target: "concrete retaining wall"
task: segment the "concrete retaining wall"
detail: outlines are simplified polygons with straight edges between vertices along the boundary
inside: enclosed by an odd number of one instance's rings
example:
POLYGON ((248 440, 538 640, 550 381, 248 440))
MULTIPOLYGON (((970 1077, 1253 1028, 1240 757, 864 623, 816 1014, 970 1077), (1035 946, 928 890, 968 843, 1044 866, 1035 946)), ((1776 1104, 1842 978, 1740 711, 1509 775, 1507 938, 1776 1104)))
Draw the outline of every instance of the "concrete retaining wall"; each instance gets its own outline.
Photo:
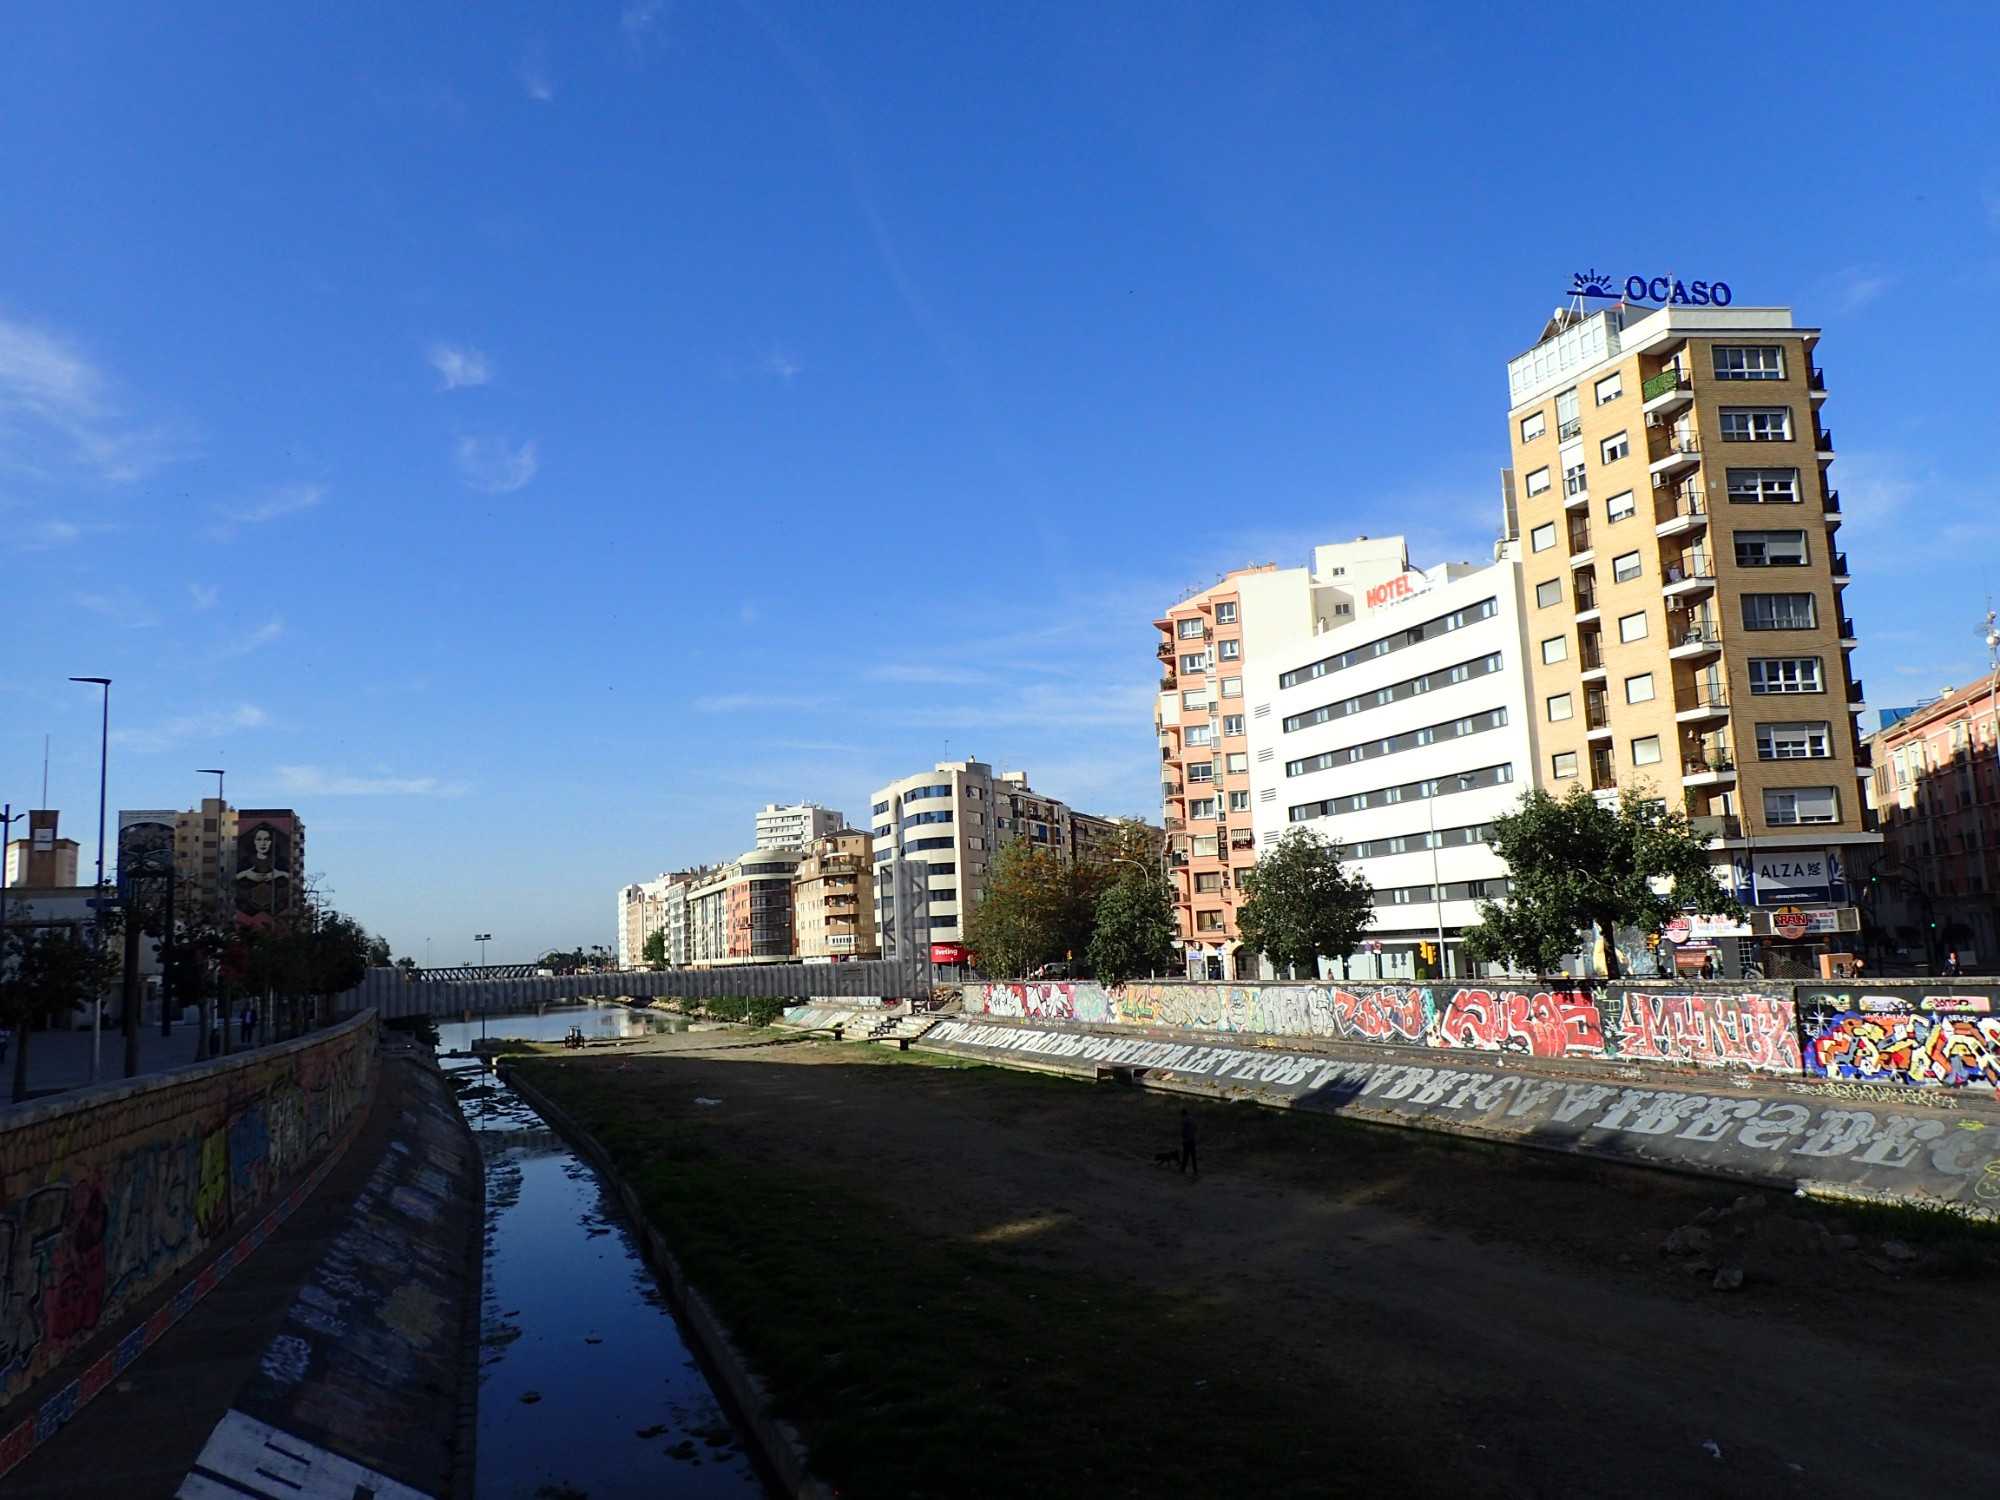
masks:
POLYGON ((1854 984, 1678 984, 1638 981, 1539 987, 1532 981, 1485 980, 1470 984, 1280 984, 1141 981, 1108 990, 1092 982, 966 985, 963 1003, 966 1014, 1502 1052, 1549 1058, 1576 1057, 1938 1086, 2000 1086, 2000 987, 1917 980, 1854 984))
POLYGON ((1639 1085, 1481 1068, 1292 1053, 1265 1044, 1170 1041, 1008 1022, 948 1019, 931 1028, 918 1047, 1015 1066, 1096 1073, 1099 1068, 1129 1069, 1147 1085, 1224 1095, 1661 1166, 1827 1195, 1914 1202, 1990 1219, 2000 1216, 2000 1133, 1981 1120, 1923 1108, 1917 1094, 1907 1106, 1860 1105, 1806 1095, 1802 1084, 1649 1081, 1639 1085))
POLYGON ((263 1217, 318 1162, 371 1098, 377 1070, 376 1020, 365 1014, 325 1032, 174 1072, 61 1095, 0 1110, 0 1409, 209 1250, 263 1217))

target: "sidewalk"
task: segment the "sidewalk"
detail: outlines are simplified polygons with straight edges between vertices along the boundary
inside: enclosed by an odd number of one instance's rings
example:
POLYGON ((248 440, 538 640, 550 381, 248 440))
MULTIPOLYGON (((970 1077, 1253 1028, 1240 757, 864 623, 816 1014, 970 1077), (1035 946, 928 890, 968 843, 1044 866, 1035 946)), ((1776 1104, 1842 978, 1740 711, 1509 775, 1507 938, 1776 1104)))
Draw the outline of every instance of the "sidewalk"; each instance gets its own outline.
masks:
MULTIPOLYGON (((28 1083, 31 1096, 87 1086, 91 1081, 92 1032, 86 1029, 40 1031, 30 1034, 28 1083)), ((149 1074, 189 1065, 194 1061, 199 1029, 192 1023, 176 1023, 170 1037, 162 1038, 157 1023, 140 1028, 140 1074, 149 1074)), ((121 1031, 107 1025, 99 1039, 99 1082, 114 1082, 124 1079, 124 1037, 121 1031)), ((14 1038, 9 1038, 7 1062, 0 1064, 0 1089, 11 1090, 14 1038)), ((232 1027, 231 1046, 243 1051, 232 1027)), ((11 1094, 0 1094, 1 1103, 11 1094)))

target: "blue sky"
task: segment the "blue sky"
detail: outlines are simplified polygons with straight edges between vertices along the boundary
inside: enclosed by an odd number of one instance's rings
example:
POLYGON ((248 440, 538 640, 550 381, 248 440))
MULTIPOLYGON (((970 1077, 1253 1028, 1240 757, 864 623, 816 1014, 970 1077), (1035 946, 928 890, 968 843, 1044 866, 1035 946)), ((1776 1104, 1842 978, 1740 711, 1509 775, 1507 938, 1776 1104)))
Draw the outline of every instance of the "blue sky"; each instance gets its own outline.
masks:
POLYGON ((1982 668, 1973 627, 1999 583, 1993 302, 2000 289, 2000 26, 1989 7, 1937 7, 1898 30, 1867 6, 1505 10, 1434 6, 563 3, 15 7, 0 66, 0 496, 0 799, 38 801, 44 734, 67 832, 94 835, 97 707, 70 674, 113 676, 112 806, 188 805, 226 765, 232 802, 297 807, 333 898, 404 951, 454 962, 487 930, 495 960, 610 937, 619 883, 745 848, 761 803, 810 796, 861 817, 870 789, 946 754, 978 754, 1089 810, 1156 814, 1151 616, 1185 588, 1247 561, 1302 562, 1312 542, 1404 530, 1420 563, 1489 556, 1506 447, 1504 374, 1580 268, 1717 277, 1820 328, 1870 702, 1912 701, 1982 668))

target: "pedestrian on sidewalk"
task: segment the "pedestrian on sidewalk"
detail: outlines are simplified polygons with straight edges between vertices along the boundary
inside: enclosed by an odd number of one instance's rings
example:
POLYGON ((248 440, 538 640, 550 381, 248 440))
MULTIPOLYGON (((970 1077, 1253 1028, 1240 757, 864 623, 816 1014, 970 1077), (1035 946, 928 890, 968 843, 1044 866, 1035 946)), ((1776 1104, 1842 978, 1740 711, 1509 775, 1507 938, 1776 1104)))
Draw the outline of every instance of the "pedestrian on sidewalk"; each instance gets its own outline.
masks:
POLYGON ((1191 1169, 1198 1180, 1199 1172, 1197 1156, 1197 1122, 1187 1108, 1183 1107, 1180 1112, 1181 1148, 1180 1171, 1185 1174, 1191 1169))

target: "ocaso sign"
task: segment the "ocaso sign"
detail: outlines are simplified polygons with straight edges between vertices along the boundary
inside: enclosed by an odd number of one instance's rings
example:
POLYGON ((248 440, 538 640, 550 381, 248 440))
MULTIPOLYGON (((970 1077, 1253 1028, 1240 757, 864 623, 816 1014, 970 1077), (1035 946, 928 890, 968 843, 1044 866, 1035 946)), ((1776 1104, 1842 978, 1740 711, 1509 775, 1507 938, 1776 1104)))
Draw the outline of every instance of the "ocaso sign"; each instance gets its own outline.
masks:
POLYGON ((1727 307, 1733 302, 1733 292, 1727 282, 1695 280, 1687 283, 1669 276, 1628 276, 1621 284, 1614 276, 1594 271, 1574 273, 1570 290, 1571 296, 1666 304, 1727 307))

